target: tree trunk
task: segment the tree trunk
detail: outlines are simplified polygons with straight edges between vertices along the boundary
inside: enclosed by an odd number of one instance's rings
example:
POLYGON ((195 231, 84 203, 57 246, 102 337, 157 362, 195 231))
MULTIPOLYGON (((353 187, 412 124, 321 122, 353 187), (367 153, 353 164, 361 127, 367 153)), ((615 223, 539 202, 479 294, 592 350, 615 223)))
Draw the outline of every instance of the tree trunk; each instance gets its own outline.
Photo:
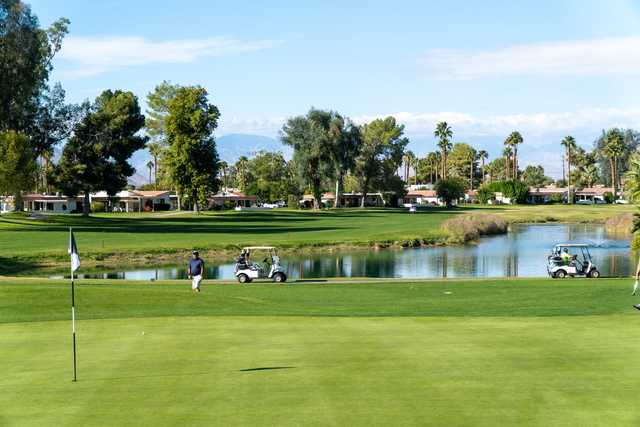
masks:
POLYGON ((472 158, 470 165, 470 191, 473 191, 473 160, 472 158))
POLYGON ((14 196, 14 208, 16 212, 22 212, 24 209, 24 202, 22 196, 22 194, 19 190, 14 196))
POLYGON ((513 174, 514 180, 518 180, 518 173, 517 154, 517 145, 514 145, 513 165, 513 174))
POLYGON ((361 205, 360 206, 361 208, 365 208, 366 206, 366 197, 368 190, 368 186, 369 182, 370 181, 366 180, 363 186, 362 191, 361 205))
POLYGON ((90 198, 89 191, 85 189, 84 193, 83 204, 83 216, 89 216, 90 210, 90 198))
POLYGON ((322 197, 320 185, 322 185, 321 184, 319 180, 314 180, 313 184, 314 202, 314 210, 320 210, 321 208, 321 195, 322 197))
POLYGON ((508 180, 510 176, 509 169, 510 161, 510 156, 508 155, 506 156, 505 157, 505 180, 508 180))
POLYGON ((338 178, 336 181, 335 198, 334 207, 336 208, 340 208, 340 196, 342 184, 342 179, 343 179, 341 174, 339 174, 338 178))
POLYGON ((570 153, 567 149, 567 179, 568 195, 567 202, 568 204, 572 204, 571 185, 570 169, 571 163, 571 158, 570 153))
POLYGON ((613 190, 614 192, 615 190, 615 172, 614 159, 612 156, 610 159, 611 178, 611 183, 613 190))

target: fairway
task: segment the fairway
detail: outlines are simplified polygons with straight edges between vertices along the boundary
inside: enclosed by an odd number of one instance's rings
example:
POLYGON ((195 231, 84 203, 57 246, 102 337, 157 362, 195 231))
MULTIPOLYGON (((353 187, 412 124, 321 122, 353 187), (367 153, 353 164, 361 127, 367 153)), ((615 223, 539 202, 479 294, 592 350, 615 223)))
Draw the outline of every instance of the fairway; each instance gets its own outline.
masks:
POLYGON ((65 282, 39 283, 38 279, 0 279, 0 362, 6 371, 0 381, 0 426, 61 425, 65 426, 142 425, 448 425, 480 426, 509 425, 636 425, 640 420, 636 399, 640 390, 640 314, 630 306, 640 300, 630 296, 629 280, 612 279, 555 281, 544 279, 352 283, 256 284, 248 286, 206 283, 202 295, 191 295, 187 283, 83 282, 77 289, 79 320, 79 382, 71 383, 69 288, 65 282))

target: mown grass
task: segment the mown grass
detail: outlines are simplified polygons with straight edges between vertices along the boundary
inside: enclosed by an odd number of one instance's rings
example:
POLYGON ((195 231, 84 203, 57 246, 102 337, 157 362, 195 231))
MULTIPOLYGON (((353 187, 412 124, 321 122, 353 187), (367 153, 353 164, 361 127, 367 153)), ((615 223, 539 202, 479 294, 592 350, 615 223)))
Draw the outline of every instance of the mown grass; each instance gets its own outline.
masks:
POLYGON ((640 420, 636 405, 640 372, 640 315, 630 305, 640 300, 630 296, 630 280, 609 279, 556 281, 549 279, 389 282, 334 284, 243 285, 205 284, 203 294, 192 295, 187 283, 83 282, 77 288, 79 381, 72 384, 68 284, 42 279, 0 279, 0 362, 4 368, 0 383, 0 426, 57 426, 290 425, 427 425, 472 426, 519 425, 553 426, 578 425, 609 426, 636 425, 640 420))
POLYGON ((149 260, 159 263, 174 263, 184 258, 193 247, 205 251, 208 259, 228 258, 240 247, 248 245, 273 245, 290 250, 333 247, 374 246, 411 246, 429 244, 442 244, 452 240, 451 235, 440 227, 444 221, 457 215, 467 213, 492 213, 508 222, 562 221, 567 222, 597 222, 623 212, 632 212, 635 208, 628 206, 575 206, 552 205, 548 206, 468 206, 451 209, 425 209, 411 215, 404 209, 358 209, 332 210, 319 212, 287 210, 234 212, 173 215, 157 214, 104 214, 85 218, 74 215, 47 217, 43 220, 31 220, 22 215, 4 215, 0 217, 0 274, 24 270, 37 263, 59 263, 65 261, 69 227, 73 227, 86 265, 93 263, 122 264, 139 264, 149 260))

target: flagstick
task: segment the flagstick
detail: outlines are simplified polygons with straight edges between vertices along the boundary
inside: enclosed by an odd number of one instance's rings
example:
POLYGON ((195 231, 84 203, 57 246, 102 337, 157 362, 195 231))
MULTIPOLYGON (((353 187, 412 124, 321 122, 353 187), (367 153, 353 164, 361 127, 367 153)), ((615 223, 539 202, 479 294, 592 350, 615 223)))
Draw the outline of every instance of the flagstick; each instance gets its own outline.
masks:
MULTIPOLYGON (((77 382, 76 361, 76 338, 75 315, 75 300, 74 279, 74 275, 73 264, 71 267, 71 304, 72 326, 73 350, 73 382, 77 382)), ((72 230, 70 227, 70 240, 71 242, 72 230)))

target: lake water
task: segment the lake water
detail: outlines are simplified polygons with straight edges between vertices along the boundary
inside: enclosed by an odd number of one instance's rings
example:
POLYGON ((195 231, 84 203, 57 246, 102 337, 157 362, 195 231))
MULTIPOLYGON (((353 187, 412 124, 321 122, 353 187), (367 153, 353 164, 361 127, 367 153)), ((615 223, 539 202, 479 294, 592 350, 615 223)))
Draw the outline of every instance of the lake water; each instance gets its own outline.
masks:
MULTIPOLYGON (((288 255, 281 257, 290 279, 307 279, 325 277, 373 277, 406 278, 486 277, 546 276, 546 258, 555 243, 586 243, 592 245, 590 250, 595 263, 603 276, 630 276, 635 267, 627 238, 608 234, 602 225, 592 224, 525 224, 511 226, 508 234, 481 238, 477 244, 454 246, 430 247, 398 250, 361 251, 307 255, 288 255)), ((138 268, 126 271, 104 271, 81 273, 78 277, 141 280, 186 279, 186 266, 156 268, 138 268)), ((234 264, 207 262, 207 279, 234 279, 234 264)))

